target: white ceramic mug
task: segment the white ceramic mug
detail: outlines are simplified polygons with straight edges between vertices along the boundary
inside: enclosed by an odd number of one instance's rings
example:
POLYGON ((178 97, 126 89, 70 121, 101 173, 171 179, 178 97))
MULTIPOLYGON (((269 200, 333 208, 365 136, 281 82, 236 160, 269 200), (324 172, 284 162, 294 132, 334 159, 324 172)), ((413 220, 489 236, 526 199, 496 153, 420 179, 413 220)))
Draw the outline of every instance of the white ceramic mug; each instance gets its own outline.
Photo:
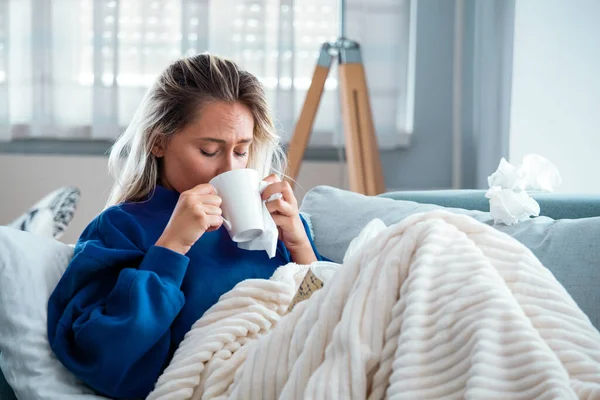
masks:
POLYGON ((254 239, 260 236, 264 230, 264 221, 260 185, 261 180, 257 171, 253 169, 236 169, 221 174, 213 178, 209 183, 216 189, 217 193, 222 199, 222 203, 221 207, 223 212, 224 224, 231 238, 235 242, 246 242, 254 239))

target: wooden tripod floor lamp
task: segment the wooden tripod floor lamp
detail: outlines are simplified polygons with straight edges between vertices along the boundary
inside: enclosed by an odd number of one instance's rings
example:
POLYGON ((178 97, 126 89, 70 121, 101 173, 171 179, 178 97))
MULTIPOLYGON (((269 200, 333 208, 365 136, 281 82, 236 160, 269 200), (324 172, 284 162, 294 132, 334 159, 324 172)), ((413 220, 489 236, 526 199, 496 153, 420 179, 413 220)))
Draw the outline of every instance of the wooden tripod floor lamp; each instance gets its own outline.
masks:
POLYGON ((344 37, 345 23, 345 0, 340 0, 340 38, 334 42, 327 42, 322 45, 311 83, 292 137, 289 143, 287 152, 288 162, 288 175, 291 179, 289 183, 293 185, 298 175, 324 88, 334 57, 338 60, 339 83, 346 149, 346 155, 349 177, 350 190, 367 195, 376 195, 382 193, 385 189, 379 150, 375 133, 365 73, 359 44, 344 37))

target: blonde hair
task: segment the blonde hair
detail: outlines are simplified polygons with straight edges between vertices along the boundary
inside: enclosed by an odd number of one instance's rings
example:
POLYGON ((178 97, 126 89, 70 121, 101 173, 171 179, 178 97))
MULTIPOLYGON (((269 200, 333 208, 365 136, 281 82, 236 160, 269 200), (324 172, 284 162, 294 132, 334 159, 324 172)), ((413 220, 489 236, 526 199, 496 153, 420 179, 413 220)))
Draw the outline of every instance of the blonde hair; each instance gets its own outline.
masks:
POLYGON ((263 176, 274 172, 281 175, 285 167, 285 158, 280 143, 280 139, 273 124, 263 87, 257 78, 250 73, 241 69, 232 61, 208 54, 202 54, 181 59, 170 65, 157 79, 147 92, 135 113, 130 124, 112 147, 108 163, 109 171, 115 181, 108 199, 106 207, 129 201, 138 201, 144 199, 155 189, 159 176, 158 160, 151 151, 159 139, 167 139, 178 132, 194 119, 206 104, 213 102, 238 102, 248 107, 254 118, 254 139, 249 149, 248 167, 255 169, 263 176))

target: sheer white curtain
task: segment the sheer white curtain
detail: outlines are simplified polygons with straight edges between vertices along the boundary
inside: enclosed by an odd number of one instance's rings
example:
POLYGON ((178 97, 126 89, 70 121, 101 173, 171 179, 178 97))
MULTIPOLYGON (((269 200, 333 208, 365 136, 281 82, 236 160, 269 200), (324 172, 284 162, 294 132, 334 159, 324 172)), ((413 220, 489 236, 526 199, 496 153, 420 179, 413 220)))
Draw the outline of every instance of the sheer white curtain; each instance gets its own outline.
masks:
MULTIPOLYGON (((265 86, 283 137, 289 137, 309 86, 320 45, 338 37, 338 0, 0 0, 0 141, 18 138, 87 139, 113 139, 128 123, 149 84, 161 70, 178 57, 206 51, 232 58, 260 78, 265 86)), ((348 0, 347 36, 361 43, 377 132, 384 147, 394 144, 399 134, 411 131, 411 33, 410 0, 348 0)), ((313 143, 329 146, 342 137, 337 91, 337 75, 334 63, 314 126, 313 143)))

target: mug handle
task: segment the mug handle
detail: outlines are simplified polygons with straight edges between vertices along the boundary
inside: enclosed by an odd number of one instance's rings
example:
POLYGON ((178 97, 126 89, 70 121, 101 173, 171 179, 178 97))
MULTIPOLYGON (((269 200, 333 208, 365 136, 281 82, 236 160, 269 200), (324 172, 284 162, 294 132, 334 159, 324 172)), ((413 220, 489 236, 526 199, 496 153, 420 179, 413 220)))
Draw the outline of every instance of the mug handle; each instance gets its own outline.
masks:
POLYGON ((232 226, 230 222, 227 219, 223 218, 223 224, 228 231, 232 230, 231 229, 231 225, 232 226))

